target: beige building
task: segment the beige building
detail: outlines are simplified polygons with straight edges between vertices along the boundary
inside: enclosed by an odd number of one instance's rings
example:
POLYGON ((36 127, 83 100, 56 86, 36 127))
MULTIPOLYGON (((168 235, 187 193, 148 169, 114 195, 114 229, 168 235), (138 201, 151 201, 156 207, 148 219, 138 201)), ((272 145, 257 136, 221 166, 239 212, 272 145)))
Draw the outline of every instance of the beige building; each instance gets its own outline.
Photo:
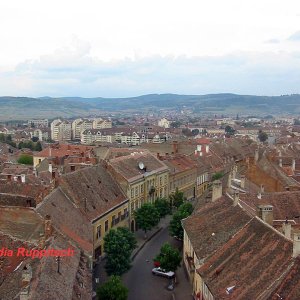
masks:
POLYGON ((93 124, 92 128, 95 129, 101 129, 108 128, 112 128, 112 121, 107 119, 98 118, 93 120, 93 124))
POLYGON ((81 137, 81 133, 87 129, 92 129, 93 127, 93 122, 89 120, 83 119, 77 119, 72 122, 72 139, 80 139, 81 137))
POLYGON ((51 124, 51 139, 55 141, 67 141, 71 140, 72 131, 72 127, 70 122, 65 120, 55 119, 51 124))
POLYGON ((169 193, 168 191, 169 179, 169 171, 168 167, 149 152, 144 150, 138 152, 134 152, 129 155, 118 157, 110 160, 108 164, 109 168, 114 176, 121 186, 126 195, 129 200, 130 226, 132 231, 136 231, 136 226, 134 218, 134 211, 139 208, 145 203, 152 203, 157 198, 168 197, 169 193))
POLYGON ((166 118, 162 118, 162 119, 158 121, 158 126, 166 128, 170 128, 170 120, 169 122, 166 118))

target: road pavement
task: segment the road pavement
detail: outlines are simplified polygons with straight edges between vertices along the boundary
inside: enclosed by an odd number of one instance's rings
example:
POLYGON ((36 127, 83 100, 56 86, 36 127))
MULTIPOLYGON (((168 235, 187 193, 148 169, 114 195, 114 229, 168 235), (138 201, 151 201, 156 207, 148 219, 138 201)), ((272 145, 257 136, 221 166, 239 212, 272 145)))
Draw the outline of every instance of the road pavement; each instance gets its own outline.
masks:
POLYGON ((184 270, 183 266, 178 269, 176 273, 177 278, 177 282, 173 291, 166 290, 169 283, 169 279, 158 276, 154 276, 151 271, 153 267, 153 259, 159 252, 162 245, 166 242, 178 247, 182 247, 182 243, 169 236, 168 227, 164 226, 162 230, 157 233, 141 250, 134 259, 133 265, 129 271, 122 276, 122 280, 129 290, 128 300, 167 300, 174 299, 174 295, 176 300, 188 300, 192 299, 191 292, 191 287, 184 270))

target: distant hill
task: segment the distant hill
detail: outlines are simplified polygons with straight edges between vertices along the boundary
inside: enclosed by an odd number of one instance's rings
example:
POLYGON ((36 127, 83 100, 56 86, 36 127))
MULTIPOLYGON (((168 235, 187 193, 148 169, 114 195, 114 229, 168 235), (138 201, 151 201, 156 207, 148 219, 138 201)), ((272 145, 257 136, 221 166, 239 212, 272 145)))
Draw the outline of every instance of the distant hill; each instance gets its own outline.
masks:
POLYGON ((175 109, 179 110, 188 108, 195 112, 206 114, 213 113, 236 114, 234 113, 264 115, 274 114, 300 114, 300 94, 277 96, 260 96, 229 94, 188 95, 168 94, 152 94, 135 97, 125 98, 92 98, 70 97, 55 98, 49 97, 32 98, 24 97, 0 97, 0 120, 25 120, 29 118, 47 118, 62 117, 85 116, 96 114, 106 111, 113 112, 119 111, 126 112, 151 111, 156 112, 159 110, 175 109))

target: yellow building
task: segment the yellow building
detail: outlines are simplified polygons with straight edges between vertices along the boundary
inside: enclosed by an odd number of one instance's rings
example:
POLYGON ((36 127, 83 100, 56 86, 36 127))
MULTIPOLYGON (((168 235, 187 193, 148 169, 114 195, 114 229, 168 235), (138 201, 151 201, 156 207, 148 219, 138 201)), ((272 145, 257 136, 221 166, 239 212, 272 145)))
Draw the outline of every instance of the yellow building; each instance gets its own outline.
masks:
POLYGON ((149 152, 149 151, 142 150, 138 152, 134 152, 129 155, 118 157, 110 160, 108 164, 110 170, 126 194, 129 201, 129 207, 130 227, 133 232, 136 228, 134 217, 134 211, 141 207, 142 203, 152 203, 157 198, 161 198, 168 197, 169 193, 168 189, 169 181, 169 172, 168 167, 149 152))
POLYGON ((196 190, 197 170, 197 166, 194 161, 193 161, 188 157, 184 155, 176 154, 178 155, 173 155, 159 156, 160 160, 161 160, 168 166, 170 175, 169 176, 169 194, 175 193, 178 188, 178 191, 183 193, 186 199, 192 199, 196 197, 196 190))

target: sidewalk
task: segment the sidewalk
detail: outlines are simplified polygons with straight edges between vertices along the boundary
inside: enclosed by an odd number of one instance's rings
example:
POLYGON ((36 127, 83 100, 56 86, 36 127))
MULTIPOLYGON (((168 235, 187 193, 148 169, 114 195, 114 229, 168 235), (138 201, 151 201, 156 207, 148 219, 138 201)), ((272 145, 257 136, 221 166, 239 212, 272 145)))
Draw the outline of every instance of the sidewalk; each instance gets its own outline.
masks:
POLYGON ((158 225, 150 231, 147 231, 147 237, 145 240, 145 234, 143 230, 139 230, 135 232, 135 236, 137 240, 137 248, 133 250, 133 252, 131 258, 133 261, 136 256, 142 249, 147 243, 149 241, 160 231, 164 228, 168 226, 171 218, 171 216, 169 215, 162 219, 161 219, 158 225))

